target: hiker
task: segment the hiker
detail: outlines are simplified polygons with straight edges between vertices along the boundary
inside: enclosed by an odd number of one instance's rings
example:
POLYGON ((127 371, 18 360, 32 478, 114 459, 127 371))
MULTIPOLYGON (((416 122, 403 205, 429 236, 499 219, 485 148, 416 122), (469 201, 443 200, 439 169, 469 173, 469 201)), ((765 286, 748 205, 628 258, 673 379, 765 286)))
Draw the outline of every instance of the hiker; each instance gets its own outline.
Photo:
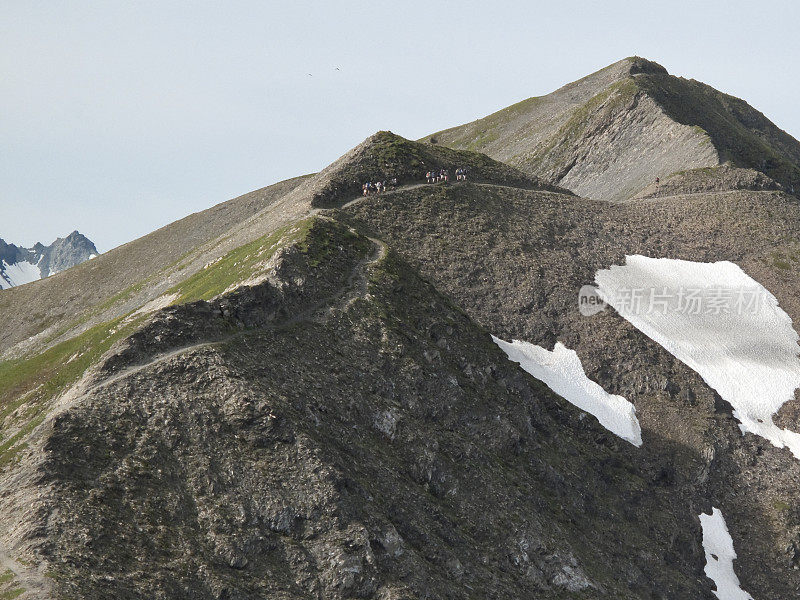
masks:
POLYGON ((364 196, 368 196, 368 183, 364 183, 362 186, 362 195, 364 196))
POLYGON ((457 181, 461 181, 463 176, 463 168, 457 168, 456 171, 456 177, 457 181))
POLYGON ((462 181, 466 181, 467 179, 467 168, 462 168, 462 181))
POLYGON ((658 177, 656 177, 655 181, 656 185, 659 185, 660 182, 660 178, 658 177))
POLYGON ((429 182, 429 185, 432 181, 432 173, 431 171, 427 171, 425 176, 428 184, 429 182))
POLYGON ((377 194, 380 194, 382 190, 382 183, 379 181, 378 180, 375 184, 377 194))

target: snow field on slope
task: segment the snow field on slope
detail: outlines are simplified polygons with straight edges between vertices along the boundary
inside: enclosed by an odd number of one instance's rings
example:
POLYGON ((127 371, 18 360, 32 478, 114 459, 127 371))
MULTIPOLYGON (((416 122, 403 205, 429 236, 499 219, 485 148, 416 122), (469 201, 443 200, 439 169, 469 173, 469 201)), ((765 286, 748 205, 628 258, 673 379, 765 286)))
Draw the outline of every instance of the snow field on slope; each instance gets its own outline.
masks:
POLYGON ((720 510, 714 507, 710 515, 701 513, 699 517, 701 523, 706 563, 704 570, 706 574, 716 585, 715 595, 721 600, 753 600, 752 596, 743 590, 733 568, 733 562, 737 557, 725 520, 720 510))
POLYGON ((595 416, 603 427, 634 445, 638 447, 642 445, 641 430, 633 405, 621 396, 609 394, 598 384, 587 377, 577 353, 558 342, 552 352, 540 346, 517 340, 507 342, 492 335, 493 341, 506 353, 509 359, 520 364, 523 369, 546 384, 551 390, 579 408, 595 416))
POLYGON ((11 287, 17 286, 41 279, 41 273, 38 267, 28 262, 20 262, 9 265, 3 260, 0 270, 0 289, 7 289, 11 287))
POLYGON ((775 297, 732 262, 703 263, 662 258, 657 259, 636 255, 626 257, 626 265, 598 271, 595 278, 600 296, 624 318, 696 372, 732 406, 742 432, 749 432, 763 437, 779 448, 787 447, 800 459, 800 434, 774 425, 772 418, 784 403, 793 398, 795 389, 800 387, 800 365, 798 339, 790 318, 779 306, 775 297))

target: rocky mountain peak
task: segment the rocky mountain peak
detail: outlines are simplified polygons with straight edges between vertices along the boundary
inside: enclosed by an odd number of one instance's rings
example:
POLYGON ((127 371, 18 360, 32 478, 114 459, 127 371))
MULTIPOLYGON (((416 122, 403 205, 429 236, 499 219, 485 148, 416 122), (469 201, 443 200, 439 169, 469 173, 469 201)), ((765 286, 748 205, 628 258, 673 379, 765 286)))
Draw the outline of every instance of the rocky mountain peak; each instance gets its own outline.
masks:
POLYGON ((634 197, 658 178, 663 179, 674 172, 718 166, 727 162, 736 167, 760 171, 792 192, 800 183, 800 144, 746 102, 699 82, 670 75, 662 65, 641 57, 628 57, 545 96, 531 98, 473 122, 433 134, 439 143, 453 148, 476 150, 583 196, 604 200, 626 200, 634 197))
POLYGON ((455 180, 455 169, 466 168, 470 181, 486 182, 552 189, 557 189, 536 177, 525 173, 516 168, 495 160, 482 153, 466 150, 458 150, 438 145, 434 138, 425 143, 411 141, 389 131, 379 131, 348 152, 317 175, 308 185, 312 195, 313 206, 328 207, 360 197, 363 184, 367 182, 385 181, 393 187, 425 183, 425 172, 448 170, 450 179, 455 180))
POLYGON ((624 59, 629 65, 629 72, 631 75, 644 74, 659 74, 668 75, 667 69, 661 65, 653 61, 638 56, 635 56, 624 59))
POLYGON ((48 246, 38 242, 30 248, 19 247, 13 244, 8 244, 0 238, 0 290, 31 282, 51 275, 81 263, 99 254, 93 242, 76 230, 64 238, 58 238, 48 246))

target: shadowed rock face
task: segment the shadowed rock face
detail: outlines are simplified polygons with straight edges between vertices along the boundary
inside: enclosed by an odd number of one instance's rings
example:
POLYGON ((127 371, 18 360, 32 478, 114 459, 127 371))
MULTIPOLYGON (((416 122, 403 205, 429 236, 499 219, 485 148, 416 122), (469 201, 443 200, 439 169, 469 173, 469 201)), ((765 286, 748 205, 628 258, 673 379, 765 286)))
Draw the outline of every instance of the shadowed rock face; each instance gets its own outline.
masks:
POLYGON ((743 101, 695 81, 671 76, 661 65, 634 56, 619 62, 543 97, 532 98, 471 123, 443 131, 431 136, 441 144, 480 151, 583 196, 606 200, 623 200, 633 197, 658 177, 663 179, 674 172, 713 166, 729 161, 735 166, 759 170, 791 190, 800 180, 800 144, 743 101))

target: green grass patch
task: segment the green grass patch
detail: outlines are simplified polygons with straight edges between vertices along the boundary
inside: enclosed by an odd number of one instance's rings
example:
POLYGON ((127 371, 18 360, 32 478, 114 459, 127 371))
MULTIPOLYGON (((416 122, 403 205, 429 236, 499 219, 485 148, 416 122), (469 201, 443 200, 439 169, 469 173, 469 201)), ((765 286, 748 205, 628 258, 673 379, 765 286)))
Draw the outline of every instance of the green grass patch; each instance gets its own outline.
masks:
POLYGON ((36 356, 0 362, 0 411, 5 409, 10 399, 29 392, 38 387, 35 393, 37 399, 50 398, 73 382, 117 340, 134 329, 133 322, 123 324, 123 317, 94 326, 76 337, 58 344, 36 356))
POLYGON ((305 237, 313 224, 313 217, 279 229, 274 232, 235 249, 167 291, 168 294, 179 294, 174 304, 181 304, 201 300, 209 300, 221 294, 228 288, 253 276, 257 264, 267 262, 278 249, 305 237))
POLYGON ((59 343, 39 355, 0 362, 0 423, 5 422, 13 412, 26 405, 25 413, 12 424, 5 427, 6 431, 13 425, 16 432, 7 439, 3 435, 0 447, 0 469, 9 464, 24 446, 22 442, 29 433, 44 420, 47 401, 54 398, 76 382, 91 365, 98 361, 113 343, 135 331, 143 317, 126 321, 121 317, 98 325, 69 340, 59 343))
POLYGON ((787 512, 792 508, 789 504, 783 501, 779 500, 775 500, 773 504, 774 509, 778 512, 787 512))
POLYGON ((791 260, 793 260, 793 257, 791 253, 786 253, 779 251, 772 251, 770 255, 772 266, 782 270, 788 270, 792 268, 791 260))
POLYGON ((10 600, 18 597, 26 591, 24 588, 12 587, 12 583, 16 578, 16 574, 10 569, 0 574, 0 588, 5 587, 10 589, 0 590, 0 600, 10 600))
POLYGON ((359 248, 361 252, 368 253, 371 244, 367 239, 348 229, 343 228, 339 223, 328 225, 318 221, 311 224, 306 233, 298 242, 297 247, 306 256, 307 264, 313 268, 319 267, 333 253, 338 254, 340 248, 344 245, 352 245, 359 248), (312 227, 314 235, 307 235, 312 227))
POLYGON ((785 260, 781 259, 774 259, 773 262, 773 266, 776 266, 775 267, 783 270, 787 270, 791 269, 791 267, 790 263, 785 260))

